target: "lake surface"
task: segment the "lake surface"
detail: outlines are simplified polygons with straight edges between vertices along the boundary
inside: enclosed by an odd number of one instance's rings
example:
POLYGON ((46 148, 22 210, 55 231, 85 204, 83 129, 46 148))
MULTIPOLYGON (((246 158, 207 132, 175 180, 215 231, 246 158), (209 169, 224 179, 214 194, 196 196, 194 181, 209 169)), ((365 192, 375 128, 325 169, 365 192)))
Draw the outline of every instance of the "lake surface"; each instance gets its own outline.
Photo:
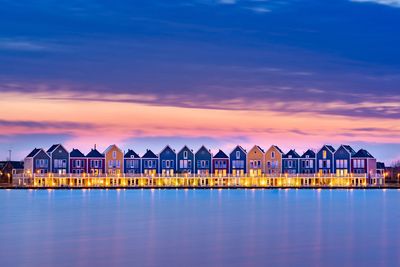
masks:
POLYGON ((400 191, 396 190, 105 190, 0 190, 0 266, 216 266, 400 266, 400 191))

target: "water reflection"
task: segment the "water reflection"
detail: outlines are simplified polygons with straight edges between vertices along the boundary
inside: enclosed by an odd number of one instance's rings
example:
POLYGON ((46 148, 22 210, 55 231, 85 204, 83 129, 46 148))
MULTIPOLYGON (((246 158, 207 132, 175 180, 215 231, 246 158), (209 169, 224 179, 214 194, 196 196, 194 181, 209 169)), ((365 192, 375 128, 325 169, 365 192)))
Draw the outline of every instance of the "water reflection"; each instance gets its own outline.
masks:
POLYGON ((0 260, 1 266, 163 266, 314 266, 395 266, 400 264, 398 253, 400 247, 399 234, 400 212, 398 208, 400 197, 397 190, 216 190, 107 190, 22 190, 0 191, 0 228, 0 260))

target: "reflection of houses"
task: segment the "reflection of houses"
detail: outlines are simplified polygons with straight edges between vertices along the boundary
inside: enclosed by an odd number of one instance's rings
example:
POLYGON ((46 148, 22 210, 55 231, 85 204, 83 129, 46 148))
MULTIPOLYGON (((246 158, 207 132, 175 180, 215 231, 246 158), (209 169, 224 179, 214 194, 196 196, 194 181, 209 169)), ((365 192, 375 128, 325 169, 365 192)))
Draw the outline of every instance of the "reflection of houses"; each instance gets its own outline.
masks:
POLYGON ((246 173, 247 161, 246 162, 247 155, 246 151, 240 146, 238 145, 230 154, 229 159, 230 157, 230 173, 235 176, 242 176, 246 173))
POLYGON ((316 172, 316 156, 315 152, 309 149, 301 156, 299 169, 301 174, 315 174, 316 172))
POLYGON ((297 174, 299 171, 299 164, 300 156, 296 151, 292 149, 287 153, 284 156, 283 154, 282 163, 282 172, 286 174, 297 174))
POLYGON ((248 173, 252 176, 259 176, 263 174, 264 173, 265 165, 265 158, 264 154, 265 154, 262 148, 256 145, 248 152, 247 157, 247 167, 248 173))
POLYGON ((215 175, 226 176, 229 172, 229 157, 221 150, 220 149, 216 155, 212 158, 212 162, 213 172, 215 175))
POLYGON ((282 161, 282 157, 284 154, 282 150, 277 146, 273 145, 266 151, 265 155, 266 169, 266 173, 270 175, 277 175, 281 174, 282 170, 282 165, 281 167, 282 161))
POLYGON ((124 172, 128 174, 140 174, 141 172, 141 161, 140 157, 136 152, 131 149, 128 149, 124 156, 124 172))
POLYGON ((318 151, 317 156, 317 173, 322 174, 330 174, 334 173, 334 164, 333 162, 335 149, 331 146, 329 145, 325 145, 318 151))
POLYGON ((96 148, 96 145, 86 156, 88 164, 88 170, 90 174, 96 175, 100 175, 105 173, 105 159, 104 155, 99 152, 96 148))
POLYGON ((87 173, 88 172, 87 165, 87 159, 81 151, 77 149, 73 149, 70 153, 70 173, 77 174, 87 173))
POLYGON ((337 176, 346 176, 351 173, 351 159, 356 153, 351 146, 347 145, 342 145, 335 151, 334 156, 334 161, 335 159, 334 166, 335 172, 337 176))
POLYGON ((0 182, 11 183, 12 183, 12 179, 13 175, 16 175, 23 174, 24 170, 24 163, 20 161, 4 161, 0 162, 0 182))
POLYGON ((357 174, 364 174, 368 176, 368 177, 372 177, 373 175, 377 174, 377 162, 375 158, 366 150, 361 148, 358 152, 353 155, 351 161, 352 173, 357 174))
POLYGON ((148 148, 146 152, 142 157, 142 172, 143 174, 153 176, 159 173, 159 159, 157 155, 150 150, 148 148))
POLYGON ((122 174, 124 170, 123 165, 124 155, 123 151, 114 144, 108 147, 104 152, 106 165, 106 173, 109 174, 122 174))
POLYGON ((195 162, 196 160, 195 169, 196 174, 201 175, 207 175, 211 174, 211 161, 212 155, 210 151, 204 146, 202 146, 195 154, 195 162))
POLYGON ((49 173, 50 171, 50 156, 41 148, 34 148, 36 149, 32 150, 24 160, 24 172, 28 174, 42 174, 49 173))
POLYGON ((47 152, 50 157, 50 168, 52 173, 62 174, 66 174, 69 173, 69 152, 60 144, 53 144, 47 151, 47 152))
POLYGON ((177 164, 178 164, 177 168, 177 172, 181 174, 193 174, 194 172, 194 154, 192 150, 190 149, 185 145, 178 153, 177 156, 177 164))
POLYGON ((159 155, 161 168, 161 174, 167 176, 172 176, 175 174, 176 164, 176 153, 168 144, 160 153, 159 155))

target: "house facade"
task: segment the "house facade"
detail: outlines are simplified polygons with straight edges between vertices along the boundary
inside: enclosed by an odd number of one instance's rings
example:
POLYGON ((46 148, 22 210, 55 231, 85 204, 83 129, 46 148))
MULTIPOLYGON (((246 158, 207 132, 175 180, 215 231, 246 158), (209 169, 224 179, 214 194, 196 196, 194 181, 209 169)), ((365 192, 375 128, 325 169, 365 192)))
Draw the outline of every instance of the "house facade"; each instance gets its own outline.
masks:
POLYGON ((248 174, 251 176, 260 176, 264 173, 265 167, 265 154, 264 150, 260 147, 256 145, 248 152, 247 157, 247 166, 248 174))
POLYGON ((346 176, 350 174, 351 172, 351 164, 352 158, 356 153, 351 146, 346 145, 342 145, 335 151, 334 156, 334 166, 335 172, 337 176, 346 176))
POLYGON ((247 154, 245 150, 240 146, 239 145, 235 147, 235 149, 230 153, 229 157, 230 161, 229 163, 230 168, 229 173, 233 175, 234 176, 242 176, 246 174, 247 172, 247 154))
POLYGON ((123 173, 124 172, 124 168, 123 164, 124 160, 124 154, 122 150, 117 146, 114 144, 108 147, 104 152, 106 166, 105 167, 106 173, 112 175, 119 175, 123 173))
POLYGON ((50 168, 52 173, 55 173, 60 175, 64 175, 68 173, 69 173, 69 152, 60 144, 53 144, 47 151, 47 153, 50 157, 50 168))
POLYGON ((212 166, 213 174, 219 176, 227 176, 227 175, 229 172, 229 157, 221 150, 220 150, 213 156, 212 161, 212 166))
POLYGON ((70 173, 75 174, 79 174, 88 173, 88 166, 87 159, 83 153, 79 150, 77 149, 73 149, 70 153, 69 157, 70 161, 70 173))
POLYGON ((211 166, 212 164, 212 155, 210 151, 204 146, 202 146, 195 154, 195 173, 198 175, 203 175, 201 176, 210 175, 212 172, 211 166))
POLYGON ((309 149, 301 156, 300 160, 299 169, 299 173, 304 174, 315 174, 316 172, 316 153, 310 149, 309 149))
POLYGON ((104 155, 97 150, 96 147, 92 149, 91 150, 91 151, 86 155, 88 167, 88 173, 90 173, 92 175, 101 175, 106 173, 105 170, 105 159, 104 155))
POLYGON ((269 175, 277 175, 281 174, 282 170, 282 158, 284 154, 282 150, 277 146, 273 145, 266 151, 265 156, 265 160, 266 164, 265 173, 269 175))
POLYGON ((171 176, 175 175, 176 171, 176 166, 177 156, 175 150, 173 149, 168 145, 160 152, 159 156, 160 164, 160 171, 163 176, 171 176))
POLYGON ((159 173, 159 158, 155 153, 148 149, 147 149, 146 153, 142 156, 142 174, 150 176, 153 176, 159 173))
POLYGON ((48 173, 51 171, 50 162, 50 157, 43 148, 34 148, 27 156, 24 160, 24 172, 29 175, 30 174, 43 174, 48 173))
POLYGON ((10 183, 11 185, 12 181, 13 175, 19 175, 24 173, 24 162, 20 161, 12 161, 8 161, 0 162, 0 180, 1 182, 10 183))
POLYGON ((177 157, 177 172, 181 174, 191 174, 195 173, 194 168, 194 155, 193 151, 186 146, 185 146, 178 152, 177 157))
POLYGON ((127 174, 140 174, 141 172, 141 159, 139 155, 133 150, 132 149, 128 149, 124 156, 124 173, 127 174))
POLYGON ((331 174, 335 173, 334 168, 334 154, 335 150, 332 146, 328 145, 324 145, 317 153, 317 173, 321 175, 331 174))
POLYGON ((283 154, 282 163, 282 173, 287 174, 295 174, 299 173, 299 166, 300 156, 296 151, 292 149, 287 153, 284 156, 283 154))
POLYGON ((351 159, 352 164, 351 162, 352 173, 357 174, 363 174, 368 176, 369 178, 377 174, 377 161, 368 151, 364 149, 360 149, 358 152, 353 155, 351 159))

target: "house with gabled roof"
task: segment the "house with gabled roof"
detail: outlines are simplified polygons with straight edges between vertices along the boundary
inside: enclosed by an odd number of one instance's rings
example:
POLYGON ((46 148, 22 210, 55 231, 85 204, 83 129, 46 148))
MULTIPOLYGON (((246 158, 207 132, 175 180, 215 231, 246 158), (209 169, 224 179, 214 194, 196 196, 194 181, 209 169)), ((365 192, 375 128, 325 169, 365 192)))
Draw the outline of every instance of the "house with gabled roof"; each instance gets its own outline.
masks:
POLYGON ((317 159, 317 172, 321 175, 331 174, 335 173, 334 168, 334 157, 335 149, 330 145, 324 145, 317 153, 316 157, 317 159))
POLYGON ((175 175, 176 171, 176 166, 177 156, 175 150, 173 149, 168 145, 160 152, 159 156, 160 164, 160 171, 163 176, 171 176, 175 175))
POLYGON ((247 157, 247 170, 249 175, 252 176, 260 176, 264 173, 265 167, 265 152, 260 146, 256 145, 248 152, 247 157))
POLYGON ((337 176, 346 176, 350 174, 351 172, 351 163, 352 155, 353 157, 356 153, 352 147, 348 145, 342 145, 335 151, 334 156, 334 164, 335 172, 337 176))
POLYGON ((204 145, 200 147, 200 148, 195 154, 195 171, 197 175, 206 176, 211 174, 212 172, 212 154, 210 150, 208 150, 204 145))
POLYGON ((29 175, 30 174, 42 174, 49 173, 51 170, 50 163, 51 159, 50 157, 43 148, 35 148, 25 157, 24 162, 24 172, 29 175))
POLYGON ((299 169, 299 173, 304 174, 315 174, 316 172, 316 154, 313 150, 309 149, 301 156, 300 160, 299 169))
POLYGON ((229 173, 233 175, 234 176, 243 176, 246 174, 247 170, 247 153, 245 149, 244 149, 239 145, 237 145, 229 155, 230 163, 229 161, 230 168, 229 173))
POLYGON ((181 174, 191 174, 195 173, 194 167, 194 161, 195 163, 193 150, 189 149, 186 145, 178 152, 177 157, 177 172, 181 174))
POLYGON ((282 170, 282 158, 284 154, 284 153, 278 146, 274 145, 273 145, 266 151, 265 155, 265 159, 266 165, 265 173, 269 175, 277 175, 281 174, 282 170))
POLYGON ((0 181, 3 182, 12 184, 13 175, 22 174, 24 173, 24 162, 20 161, 13 161, 10 160, 6 161, 1 161, 0 164, 0 181))
POLYGON ((62 174, 66 175, 65 174, 69 173, 69 152, 61 145, 63 144, 54 144, 47 150, 47 154, 51 157, 50 164, 50 168, 52 173, 62 174))
POLYGON ((155 153, 148 149, 147 149, 145 154, 142 157, 142 173, 145 175, 154 176, 159 173, 160 173, 159 168, 159 157, 155 153))
POLYGON ((129 174, 140 174, 141 172, 141 159, 139 155, 133 150, 132 149, 128 149, 124 156, 124 173, 129 174))
POLYGON ((88 172, 87 159, 83 153, 78 149, 73 148, 69 155, 70 163, 70 173, 75 174, 81 174, 86 173, 88 172))
POLYGON ((300 155, 293 149, 287 153, 283 155, 282 160, 282 173, 289 174, 295 174, 299 173, 299 167, 300 155))
POLYGON ((364 174, 368 176, 369 178, 375 176, 377 173, 377 161, 375 157, 371 155, 368 151, 364 149, 361 149, 351 157, 351 165, 352 171, 350 171, 354 174, 364 174))
POLYGON ((124 160, 124 154, 123 152, 117 145, 113 144, 108 147, 104 152, 106 166, 105 167, 106 173, 112 175, 119 175, 123 173, 124 172, 124 168, 123 164, 124 160))
POLYGON ((100 175, 105 173, 105 156, 97 150, 96 145, 86 156, 88 164, 88 172, 93 175, 100 175))
POLYGON ((229 157, 221 150, 220 150, 213 156, 212 161, 212 171, 214 175, 223 176, 227 176, 227 175, 229 172, 229 157))

